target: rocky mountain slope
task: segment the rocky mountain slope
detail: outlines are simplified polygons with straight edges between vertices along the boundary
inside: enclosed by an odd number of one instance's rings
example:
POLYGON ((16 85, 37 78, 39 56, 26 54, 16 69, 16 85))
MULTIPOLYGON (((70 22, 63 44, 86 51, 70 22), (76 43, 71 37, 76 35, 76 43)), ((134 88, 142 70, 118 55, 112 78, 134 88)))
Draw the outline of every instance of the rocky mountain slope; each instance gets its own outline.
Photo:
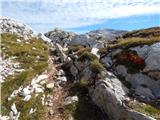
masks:
POLYGON ((0 119, 5 120, 45 120, 123 120, 160 120, 160 105, 159 101, 160 95, 160 65, 160 28, 157 27, 129 32, 109 30, 97 30, 81 35, 56 29, 45 34, 36 34, 25 25, 7 18, 1 18, 1 44, 2 48, 1 53, 1 72, 0 76, 1 86, 1 107, 2 111, 0 119))
POLYGON ((90 31, 91 32, 85 34, 88 34, 90 36, 100 40, 102 39, 108 42, 112 42, 116 41, 116 39, 123 36, 123 34, 127 32, 127 31, 120 30, 106 29, 102 29, 98 30, 90 31))
POLYGON ((83 45, 89 47, 91 47, 95 46, 100 48, 105 46, 105 44, 109 42, 113 42, 117 40, 117 38, 123 37, 122 36, 126 31, 115 30, 109 29, 105 29, 92 31, 88 33, 79 35, 74 33, 69 32, 65 32, 65 31, 58 29, 56 29, 47 33, 45 33, 45 36, 51 39, 53 43, 58 43, 62 46, 67 47, 65 46, 76 45, 83 45))

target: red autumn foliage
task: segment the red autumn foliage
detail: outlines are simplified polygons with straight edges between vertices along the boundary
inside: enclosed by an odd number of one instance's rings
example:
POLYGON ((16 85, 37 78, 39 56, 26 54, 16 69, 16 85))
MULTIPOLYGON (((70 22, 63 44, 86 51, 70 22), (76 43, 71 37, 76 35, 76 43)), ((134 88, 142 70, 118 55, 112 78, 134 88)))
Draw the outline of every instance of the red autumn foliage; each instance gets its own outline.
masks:
POLYGON ((133 54, 128 54, 128 56, 127 56, 129 60, 133 63, 137 65, 144 65, 145 63, 144 59, 137 55, 133 54))

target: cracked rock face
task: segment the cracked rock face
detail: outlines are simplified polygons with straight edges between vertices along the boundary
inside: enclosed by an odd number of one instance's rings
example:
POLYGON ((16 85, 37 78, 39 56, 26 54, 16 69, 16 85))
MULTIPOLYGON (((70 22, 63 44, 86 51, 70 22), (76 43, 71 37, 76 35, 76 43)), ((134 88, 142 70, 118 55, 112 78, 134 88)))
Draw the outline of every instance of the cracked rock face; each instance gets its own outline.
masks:
POLYGON ((105 79, 101 80, 102 81, 97 82, 95 88, 90 88, 90 94, 92 98, 93 101, 102 109, 107 113, 110 119, 111 120, 154 120, 154 119, 141 113, 137 112, 133 110, 132 110, 125 105, 126 95, 127 97, 128 90, 112 73, 108 72, 107 73, 105 79))
POLYGON ((114 50, 112 51, 108 54, 105 57, 101 58, 102 63, 104 64, 106 68, 108 68, 112 70, 114 74, 122 77, 128 82, 130 83, 132 88, 135 90, 135 94, 139 96, 139 97, 143 96, 145 101, 155 100, 159 98, 159 94, 158 90, 160 90, 160 86, 159 82, 160 78, 160 42, 158 42, 151 45, 146 45, 134 47, 129 48, 129 50, 134 51, 136 52, 138 56, 142 58, 144 61, 145 66, 141 69, 136 72, 131 73, 129 70, 135 70, 136 65, 132 66, 133 67, 127 66, 126 67, 127 62, 126 60, 125 64, 117 63, 116 61, 120 60, 114 57, 118 54, 122 55, 121 54, 121 52, 124 50, 122 49, 118 50, 114 50), (145 90, 143 89, 147 89, 147 92, 148 90, 150 94, 146 94, 145 90), (136 91, 140 89, 142 89, 142 91, 140 92, 136 91))
POLYGON ((47 33, 45 33, 45 36, 49 38, 50 40, 51 38, 51 42, 60 44, 62 46, 66 47, 68 44, 76 34, 75 33, 67 32, 64 31, 59 29, 56 29, 47 33))

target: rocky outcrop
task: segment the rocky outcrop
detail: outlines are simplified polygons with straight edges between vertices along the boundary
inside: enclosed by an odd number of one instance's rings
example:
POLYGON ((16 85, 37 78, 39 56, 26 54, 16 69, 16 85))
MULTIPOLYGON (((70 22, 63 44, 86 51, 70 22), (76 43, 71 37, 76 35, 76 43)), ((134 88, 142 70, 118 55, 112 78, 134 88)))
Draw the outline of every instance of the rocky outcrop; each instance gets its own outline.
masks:
POLYGON ((90 88, 90 96, 91 96, 93 101, 101 108, 107 113, 110 119, 111 120, 156 120, 152 118, 141 113, 135 111, 126 106, 127 96, 128 90, 120 81, 121 80, 118 80, 116 76, 115 76, 111 73, 110 72, 106 72, 106 75, 104 79, 97 82, 95 88, 90 88))
POLYGON ((38 35, 39 39, 40 38, 46 42, 50 43, 51 41, 51 39, 47 38, 44 34, 40 33, 38 35))
POLYGON ((22 23, 15 20, 3 17, 1 17, 0 20, 0 26, 1 30, 0 28, 0 33, 14 33, 19 35, 25 38, 26 39, 30 39, 31 37, 35 37, 36 35, 29 26, 26 25, 22 23))
POLYGON ((10 75, 13 75, 15 72, 19 72, 17 73, 24 71, 23 69, 20 69, 20 64, 16 62, 14 62, 14 59, 16 58, 2 59, 2 57, 0 57, 0 83, 4 82, 5 78, 10 75))
MULTIPOLYGON (((50 48, 51 54, 54 57, 50 58, 59 66, 54 65, 50 66, 52 67, 52 73, 44 72, 40 75, 40 73, 35 73, 38 75, 32 77, 30 82, 17 86, 16 89, 11 90, 11 93, 5 97, 5 100, 13 103, 10 107, 10 112, 9 116, 0 116, 0 119, 8 119, 10 118, 15 120, 19 118, 20 112, 23 113, 19 108, 19 104, 12 101, 16 98, 20 99, 23 103, 28 102, 32 99, 34 95, 38 97, 39 95, 40 104, 45 105, 49 107, 53 107, 54 105, 53 99, 59 100, 57 96, 59 94, 57 91, 56 99, 49 93, 56 89, 60 89, 66 86, 70 81, 79 85, 85 89, 88 97, 87 89, 88 87, 89 94, 92 99, 96 105, 109 115, 110 120, 155 120, 148 116, 134 110, 127 104, 131 101, 135 101, 139 100, 147 102, 152 102, 160 98, 160 43, 156 43, 147 45, 135 46, 124 49, 121 47, 117 49, 110 49, 109 43, 113 45, 117 38, 122 37, 125 31, 105 30, 100 30, 92 31, 88 33, 82 35, 78 35, 70 32, 66 32, 58 29, 47 33, 45 35, 41 34, 36 35, 30 28, 23 24, 7 18, 0 18, 1 33, 14 33, 19 35, 23 37, 27 40, 33 37, 37 37, 42 39, 45 41, 53 43, 49 45, 53 48, 50 48), (108 51, 104 54, 99 52, 99 48, 102 48, 106 46, 108 51), (79 45, 82 47, 76 51, 71 50, 67 47, 74 47, 79 45), (59 71, 53 70, 54 67, 56 66, 60 70, 59 71), (48 94, 46 96, 45 90, 47 90, 48 94)), ((1 66, 0 75, 1 83, 8 75, 12 75, 16 72, 20 72, 23 70, 19 68, 19 63, 15 63, 10 59, 6 59, 2 61, 1 66)), ((76 95, 67 97, 64 101, 64 105, 68 105, 79 102, 81 98, 77 93, 76 95)), ((27 115, 30 115, 37 111, 38 111, 38 107, 30 106, 27 110, 27 115)), ((138 33, 134 33, 133 38, 137 35, 141 37, 147 37, 149 33, 142 35, 138 30, 138 33)), ((52 116, 55 111, 50 108, 48 113, 52 116)), ((16 43, 22 43, 19 37, 16 41, 16 43)), ((35 58, 40 60, 40 54, 35 58)), ((151 36, 157 35, 157 31, 154 35, 153 31, 151 36)), ((26 45, 30 42, 25 41, 26 45)), ((32 47, 33 51, 37 48, 32 47)), ((47 49, 43 45, 42 48, 47 49)), ((32 69, 31 65, 28 69, 32 69)), ((32 68, 35 69, 40 69, 41 65, 40 68, 32 68)))
POLYGON ((51 39, 53 43, 57 43, 60 44, 60 45, 65 47, 69 45, 81 45, 92 48, 94 46, 96 46, 98 48, 102 48, 109 42, 113 42, 117 40, 117 38, 122 36, 125 31, 112 30, 108 29, 92 31, 88 33, 79 35, 77 34, 76 34, 69 32, 64 31, 57 29, 53 30, 55 31, 51 31, 47 33, 45 33, 45 36, 51 39))
MULTIPOLYGON (((108 70, 112 71, 113 73, 109 72, 105 70, 100 74, 94 73, 91 68, 90 65, 92 61, 93 60, 88 60, 85 58, 82 60, 79 59, 79 56, 73 55, 75 54, 70 55, 71 60, 69 62, 65 67, 65 71, 70 73, 68 74, 73 77, 73 80, 80 83, 85 81, 86 82, 82 84, 86 84, 90 85, 88 87, 90 95, 95 104, 97 104, 100 108, 106 112, 111 120, 155 120, 155 119, 144 114, 136 111, 132 109, 128 106, 128 102, 131 101, 127 94, 130 94, 130 90, 133 89, 135 90, 134 94, 135 94, 134 98, 139 97, 144 98, 144 100, 149 101, 156 99, 156 94, 153 89, 157 90, 159 89, 158 82, 159 81, 154 80, 144 73, 143 74, 143 70, 148 65, 144 66, 142 70, 140 67, 139 71, 131 71, 134 73, 131 73, 127 70, 131 68, 127 68, 124 64, 121 64, 116 60, 120 57, 117 57, 118 54, 122 55, 123 49, 118 49, 114 51, 109 53, 105 56, 101 57, 101 61, 105 66, 108 70), (131 88, 130 88, 124 84, 123 84, 125 81, 131 84, 131 88), (119 76, 120 74, 123 78, 127 79, 119 80, 115 75, 119 76)), ((95 50, 90 50, 93 52, 91 53, 96 53, 95 50)), ((136 63, 138 62, 136 61, 132 61, 136 63)), ((138 56, 136 57, 141 60, 138 56)), ((144 62, 139 62, 142 63, 144 62)))
POLYGON ((54 30, 49 32, 44 34, 44 35, 50 39, 51 39, 51 42, 60 44, 62 46, 66 47, 68 44, 76 34, 75 33, 67 32, 64 31, 57 28, 54 30))
POLYGON ((125 32, 128 32, 126 31, 120 30, 106 29, 102 29, 98 30, 90 31, 90 32, 86 34, 88 35, 95 40, 106 42, 108 43, 109 42, 114 42, 118 39, 116 38, 122 37, 125 32))
POLYGON ((129 52, 124 51, 126 50, 120 49, 114 50, 107 54, 101 58, 102 63, 106 66, 106 68, 111 70, 117 75, 121 77, 125 78, 126 81, 130 83, 132 88, 135 89, 135 93, 137 96, 138 97, 143 97, 145 101, 155 100, 155 99, 159 98, 159 94, 158 90, 160 89, 160 80, 159 76, 160 72, 159 67, 160 69, 160 57, 159 59, 160 53, 160 44, 159 42, 151 45, 146 45, 134 47, 129 48, 128 50, 129 52), (137 92, 140 90, 141 88, 141 92, 137 92), (134 55, 134 61, 133 58, 132 58, 134 55), (146 92, 147 90, 148 92, 148 93, 146 92))
POLYGON ((88 35, 86 34, 82 35, 77 35, 73 37, 72 41, 69 42, 69 45, 84 45, 82 46, 93 48, 91 47, 95 46, 99 48, 103 48, 104 47, 104 43, 96 41, 96 39, 94 39, 88 35))

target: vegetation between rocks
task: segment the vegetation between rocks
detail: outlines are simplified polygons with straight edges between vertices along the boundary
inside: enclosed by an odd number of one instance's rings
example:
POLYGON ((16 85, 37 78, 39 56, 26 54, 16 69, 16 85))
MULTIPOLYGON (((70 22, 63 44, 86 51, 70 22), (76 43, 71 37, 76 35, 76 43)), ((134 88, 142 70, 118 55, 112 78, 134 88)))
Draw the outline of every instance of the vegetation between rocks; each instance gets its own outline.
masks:
POLYGON ((70 88, 70 92, 71 96, 77 95, 79 99, 79 101, 69 105, 65 106, 64 106, 63 110, 64 116, 63 115, 64 119, 64 120, 68 120, 69 114, 71 114, 75 120, 101 120, 105 118, 102 118, 106 115, 102 114, 102 112, 92 101, 88 94, 88 91, 86 87, 82 86, 79 84, 75 84, 70 88))
POLYGON ((132 38, 120 39, 114 44, 110 44, 109 47, 110 49, 121 48, 125 48, 134 47, 139 45, 143 45, 148 44, 146 45, 152 44, 158 42, 160 42, 160 36, 156 36, 158 37, 144 38, 134 37, 132 38))
POLYGON ((148 104, 146 104, 138 102, 131 102, 129 105, 131 108, 139 112, 143 113, 152 117, 158 120, 160 120, 160 110, 148 104))
POLYGON ((104 69, 103 65, 99 62, 100 61, 96 59, 96 60, 91 61, 91 63, 90 67, 93 72, 99 74, 97 73, 101 73, 104 69))
POLYGON ((48 64, 48 49, 46 45, 42 40, 35 38, 33 38, 29 40, 24 40, 24 38, 16 35, 15 34, 11 34, 5 33, 6 34, 1 34, 2 56, 5 58, 14 57, 13 61, 20 63, 20 69, 24 69, 24 71, 22 72, 17 72, 13 75, 11 75, 6 78, 4 83, 2 83, 1 90, 1 101, 2 115, 5 115, 9 113, 11 104, 15 103, 17 107, 18 111, 21 111, 20 120, 40 120, 43 115, 43 111, 41 103, 41 100, 38 95, 38 97, 33 97, 27 102, 22 101, 20 97, 14 99, 10 101, 6 100, 11 94, 14 90, 18 89, 20 86, 24 86, 31 82, 31 81, 36 75, 40 74, 47 68, 48 64), (37 108, 36 113, 29 115, 29 110, 33 107, 37 108))

